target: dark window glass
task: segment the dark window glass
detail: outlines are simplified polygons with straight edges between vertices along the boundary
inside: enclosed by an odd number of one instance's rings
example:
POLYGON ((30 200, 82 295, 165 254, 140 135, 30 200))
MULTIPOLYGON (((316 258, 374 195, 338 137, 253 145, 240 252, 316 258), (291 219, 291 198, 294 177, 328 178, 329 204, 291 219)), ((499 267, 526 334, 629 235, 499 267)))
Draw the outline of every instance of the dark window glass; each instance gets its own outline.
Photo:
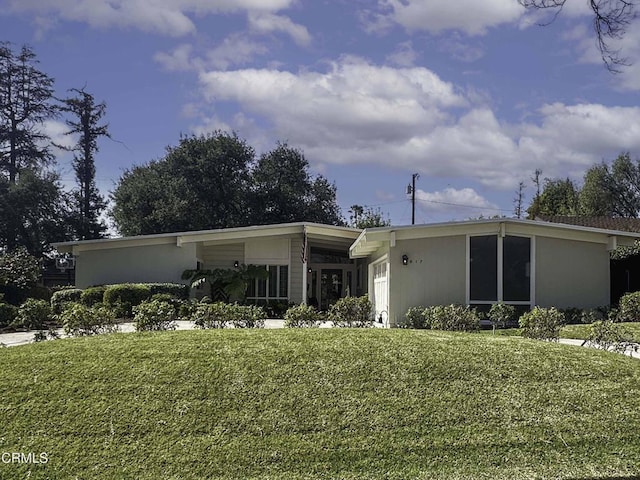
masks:
POLYGON ((269 266, 269 298, 273 298, 277 297, 278 287, 277 276, 278 278, 278 266, 269 266))
POLYGON ((265 279, 257 279, 257 294, 256 296, 260 298, 265 298, 266 296, 266 288, 267 280, 265 279))
POLYGON ((530 238, 510 236, 506 236, 503 240, 503 296, 505 301, 530 301, 530 257, 531 251, 530 238))
POLYGON ((251 280, 249 283, 247 291, 247 297, 249 297, 251 298, 256 296, 256 282, 255 280, 251 280))
POLYGON ((491 235, 489 236, 476 236, 470 237, 470 299, 477 301, 497 301, 497 235, 491 235))
POLYGON ((288 298, 288 266, 280 266, 280 272, 279 297, 284 298, 288 298))

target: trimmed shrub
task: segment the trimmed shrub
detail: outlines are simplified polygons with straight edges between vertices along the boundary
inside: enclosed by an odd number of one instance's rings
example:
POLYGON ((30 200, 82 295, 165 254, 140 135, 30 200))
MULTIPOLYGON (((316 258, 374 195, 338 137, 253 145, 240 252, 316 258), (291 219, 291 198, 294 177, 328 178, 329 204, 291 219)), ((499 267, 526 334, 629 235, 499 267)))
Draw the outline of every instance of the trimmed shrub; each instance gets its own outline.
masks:
POLYGON ((637 349, 637 345, 633 340, 632 335, 621 325, 610 320, 596 321, 591 324, 589 330, 589 336, 587 339, 587 344, 600 349, 623 353, 630 348, 637 349))
POLYGON ((480 327, 480 321, 478 316, 476 310, 468 306, 452 304, 445 306, 434 306, 425 308, 425 324, 426 328, 430 328, 435 330, 454 331, 477 331, 480 327))
POLYGON ((564 323, 564 314, 554 307, 548 308, 536 307, 534 309, 522 315, 518 321, 524 337, 541 340, 556 341, 559 339, 560 330, 564 323))
POLYGON ((419 329, 423 329, 427 328, 426 308, 423 306, 418 306, 409 308, 405 316, 405 320, 402 326, 405 328, 419 329))
POLYGON ((43 329, 46 324, 52 321, 52 310, 48 301, 29 298, 18 308, 17 315, 13 323, 14 326, 21 327, 31 330, 43 329))
POLYGON ((44 300, 50 302, 52 294, 52 289, 48 287, 41 285, 35 285, 30 288, 28 292, 28 298, 34 298, 44 300))
POLYGON ((90 287, 82 291, 80 298, 80 302, 87 306, 93 306, 97 304, 103 303, 104 294, 108 286, 93 286, 95 287, 90 287))
POLYGON ((98 305, 90 307, 80 303, 69 303, 58 316, 58 320, 62 323, 65 334, 73 336, 85 336, 98 334, 115 332, 119 330, 119 326, 116 322, 114 313, 107 307, 103 305, 98 305))
POLYGON ((495 330, 496 327, 504 327, 515 318, 515 307, 501 302, 499 302, 492 305, 487 316, 492 323, 495 330))
POLYGON ((104 293, 103 301, 105 305, 113 309, 116 317, 123 318, 131 318, 133 315, 133 307, 140 305, 143 301, 148 300, 151 296, 151 290, 149 286, 145 284, 117 284, 108 286, 104 293))
POLYGON ((195 310, 191 318, 195 325, 202 329, 213 329, 224 328, 230 323, 230 318, 229 305, 223 302, 217 302, 215 303, 199 303, 195 308, 195 310))
POLYGON ((228 305, 231 324, 236 328, 263 328, 267 317, 266 313, 262 307, 254 305, 243 306, 236 304, 228 305))
POLYGON ((620 300, 617 315, 617 322, 636 322, 640 321, 640 292, 634 292, 623 295, 620 300))
POLYGON ((269 300, 265 306, 263 307, 267 314, 268 318, 277 319, 282 319, 290 308, 295 306, 294 302, 289 302, 281 300, 269 300))
POLYGON ((562 309, 558 309, 564 316, 564 324, 579 324, 583 323, 583 310, 579 308, 573 307, 562 309))
POLYGON ((328 316, 328 320, 332 322, 334 327, 368 328, 373 326, 373 306, 367 295, 359 297, 345 297, 340 299, 329 308, 328 316))
POLYGON ((6 327, 13 323, 17 315, 18 308, 12 305, 2 302, 0 305, 0 328, 6 327))
POLYGON ((303 327, 312 328, 319 327, 322 320, 321 314, 314 308, 312 306, 301 304, 302 305, 293 306, 288 309, 284 315, 284 326, 288 328, 305 328, 303 327))
POLYGON ((76 303, 80 302, 81 298, 82 290, 75 288, 65 288, 67 289, 60 290, 53 293, 51 299, 51 307, 54 314, 58 314, 62 312, 66 303, 76 303))
POLYGON ((170 303, 158 300, 149 300, 141 303, 133 308, 135 327, 136 331, 153 331, 174 330, 176 326, 177 315, 176 310, 170 303))
POLYGON ((148 283, 143 285, 145 285, 149 287, 152 296, 160 294, 169 295, 176 299, 187 300, 189 297, 189 286, 184 284, 168 283, 148 283))

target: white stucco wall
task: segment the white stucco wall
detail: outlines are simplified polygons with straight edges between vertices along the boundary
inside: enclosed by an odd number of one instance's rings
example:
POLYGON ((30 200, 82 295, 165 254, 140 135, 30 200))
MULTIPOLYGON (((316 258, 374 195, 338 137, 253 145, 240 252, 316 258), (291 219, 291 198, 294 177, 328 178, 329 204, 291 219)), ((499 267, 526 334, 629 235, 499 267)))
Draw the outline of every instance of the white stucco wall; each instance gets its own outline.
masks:
POLYGON ((464 304, 465 300, 466 278, 466 239, 464 235, 399 241, 390 250, 389 260, 390 264, 390 318, 393 324, 401 321, 409 308, 415 306, 444 305, 454 303, 464 304), (406 266, 402 264, 402 257, 405 253, 408 257, 410 262, 406 266))
POLYGON ((175 244, 164 244, 122 248, 105 248, 78 252, 76 260, 76 287, 84 288, 94 285, 109 284, 129 282, 164 282, 185 283, 181 278, 182 272, 186 269, 196 269, 196 248, 194 244, 188 244, 178 248, 175 244))
POLYGON ((549 238, 538 236, 536 240, 536 305, 547 307, 554 306, 561 308, 575 307, 582 308, 590 308, 610 304, 610 260, 606 245, 594 243, 549 238))

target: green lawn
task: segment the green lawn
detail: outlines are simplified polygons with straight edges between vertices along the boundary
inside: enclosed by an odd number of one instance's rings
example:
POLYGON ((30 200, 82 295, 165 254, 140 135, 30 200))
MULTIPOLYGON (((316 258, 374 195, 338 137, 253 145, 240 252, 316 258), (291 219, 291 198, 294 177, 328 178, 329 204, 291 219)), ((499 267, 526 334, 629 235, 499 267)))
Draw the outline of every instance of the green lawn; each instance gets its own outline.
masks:
POLYGON ((600 351, 512 337, 403 330, 352 330, 336 329, 296 331, 285 329, 163 332, 152 334, 124 334, 67 340, 0 349, 0 452, 47 452, 49 460, 45 465, 0 464, 0 478, 61 479, 271 479, 590 478, 640 475, 640 363, 636 359, 600 351))
MULTIPOLYGON (((564 327, 561 332, 561 338, 584 339, 588 339, 590 326, 585 324, 580 325, 568 325, 564 327)), ((623 322, 619 324, 630 334, 634 342, 640 342, 640 322, 629 322, 627 323, 623 322)))

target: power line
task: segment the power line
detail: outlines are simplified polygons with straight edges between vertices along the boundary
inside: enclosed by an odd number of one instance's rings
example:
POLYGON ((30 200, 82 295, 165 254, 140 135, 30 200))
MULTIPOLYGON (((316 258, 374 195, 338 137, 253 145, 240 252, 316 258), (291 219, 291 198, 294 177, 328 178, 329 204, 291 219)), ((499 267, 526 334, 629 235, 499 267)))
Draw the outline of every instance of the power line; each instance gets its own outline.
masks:
POLYGON ((459 204, 455 203, 447 202, 432 200, 422 199, 418 198, 417 200, 421 202, 439 204, 459 207, 479 209, 487 210, 502 211, 507 211, 511 212, 511 209, 507 209, 501 208, 491 207, 472 205, 459 204))

